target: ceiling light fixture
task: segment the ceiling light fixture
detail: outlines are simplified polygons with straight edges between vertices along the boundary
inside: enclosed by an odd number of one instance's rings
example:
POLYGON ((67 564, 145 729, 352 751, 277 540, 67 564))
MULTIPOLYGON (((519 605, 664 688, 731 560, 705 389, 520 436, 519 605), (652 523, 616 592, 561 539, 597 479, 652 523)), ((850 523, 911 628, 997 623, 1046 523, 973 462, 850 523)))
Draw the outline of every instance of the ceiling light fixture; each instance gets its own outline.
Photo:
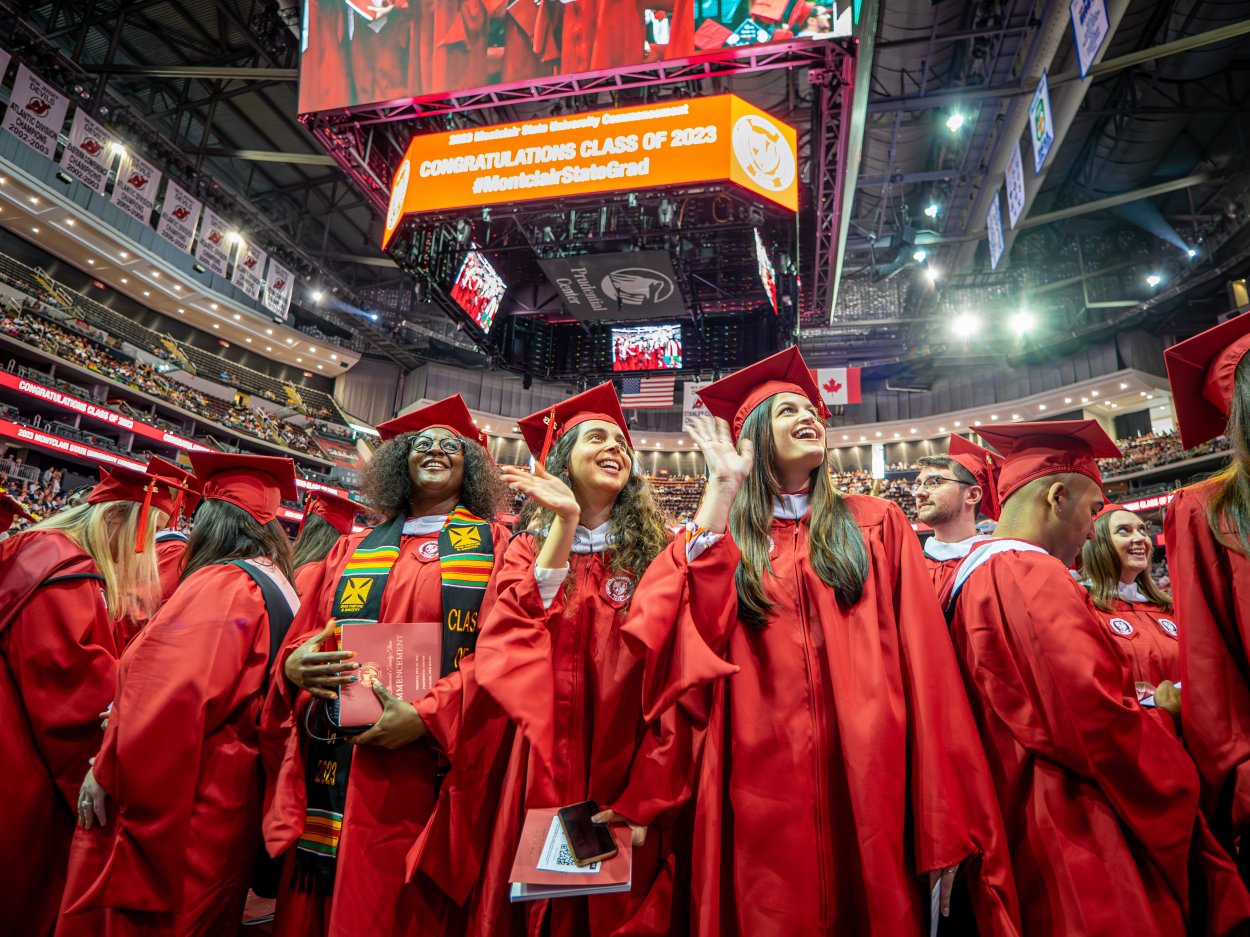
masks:
POLYGON ((1153 273, 1146 277, 1146 282, 1149 287, 1153 288, 1157 286, 1161 283, 1162 279, 1160 275, 1153 273))
POLYGON ((965 124, 965 119, 963 115, 956 110, 949 116, 945 122, 946 128, 952 132, 956 132, 965 124))

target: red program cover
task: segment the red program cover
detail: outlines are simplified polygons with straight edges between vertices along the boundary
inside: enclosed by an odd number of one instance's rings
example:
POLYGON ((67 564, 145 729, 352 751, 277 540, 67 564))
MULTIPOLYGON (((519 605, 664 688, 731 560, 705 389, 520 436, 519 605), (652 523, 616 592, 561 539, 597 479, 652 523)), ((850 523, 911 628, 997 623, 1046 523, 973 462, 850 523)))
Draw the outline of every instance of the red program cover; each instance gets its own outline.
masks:
POLYGON ((578 894, 607 893, 628 889, 631 878, 632 850, 630 828, 623 824, 611 826, 611 831, 618 847, 617 855, 595 864, 596 870, 592 872, 590 867, 576 867, 565 846, 556 862, 568 871, 554 871, 539 867, 543 849, 557 812, 557 808, 532 808, 527 812, 509 880, 511 884, 554 888, 547 896, 578 894))
POLYGON ((373 680, 378 680, 398 699, 415 702, 425 696, 438 680, 441 660, 442 622, 400 623, 341 620, 341 647, 356 654, 354 660, 360 664, 359 681, 341 687, 339 724, 343 726, 372 725, 382 713, 381 704, 372 688, 373 680))

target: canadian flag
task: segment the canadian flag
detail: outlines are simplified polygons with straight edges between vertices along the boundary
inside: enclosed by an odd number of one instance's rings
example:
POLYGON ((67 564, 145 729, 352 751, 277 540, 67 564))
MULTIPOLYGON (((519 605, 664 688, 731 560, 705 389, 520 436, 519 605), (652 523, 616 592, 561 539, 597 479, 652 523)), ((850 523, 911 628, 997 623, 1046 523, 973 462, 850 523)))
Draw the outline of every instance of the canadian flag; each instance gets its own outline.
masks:
POLYGON ((813 373, 824 401, 828 406, 834 406, 861 402, 860 368, 828 368, 815 370, 813 373))

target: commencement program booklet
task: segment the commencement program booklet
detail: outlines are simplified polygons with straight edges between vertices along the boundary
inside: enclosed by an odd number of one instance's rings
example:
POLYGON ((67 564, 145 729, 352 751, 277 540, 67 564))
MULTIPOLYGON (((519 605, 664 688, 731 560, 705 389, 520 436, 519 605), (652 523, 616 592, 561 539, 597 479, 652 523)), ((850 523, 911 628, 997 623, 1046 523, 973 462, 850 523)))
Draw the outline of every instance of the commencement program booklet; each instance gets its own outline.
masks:
POLYGON ((339 726, 371 726, 382 714, 382 705, 372 688, 374 680, 378 680, 395 698, 411 702, 421 699, 430 691, 439 678, 441 662, 443 626, 441 622, 403 623, 366 622, 340 618, 342 649, 355 652, 360 668, 355 673, 360 680, 340 687, 339 726))
POLYGON ((534 808, 527 813, 510 878, 510 898, 512 902, 626 892, 631 888, 632 856, 632 838, 630 828, 625 824, 613 825, 609 828, 618 846, 618 853, 611 858, 579 867, 573 857, 557 815, 557 808, 534 808))

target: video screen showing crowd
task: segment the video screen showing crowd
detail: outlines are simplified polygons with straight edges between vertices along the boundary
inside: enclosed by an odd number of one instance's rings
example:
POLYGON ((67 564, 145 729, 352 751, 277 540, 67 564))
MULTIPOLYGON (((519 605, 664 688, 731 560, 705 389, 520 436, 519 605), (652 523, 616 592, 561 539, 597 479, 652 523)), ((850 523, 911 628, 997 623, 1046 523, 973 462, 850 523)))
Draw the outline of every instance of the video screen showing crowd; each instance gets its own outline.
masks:
MULTIPOLYGON (((794 347, 708 385, 691 432, 708 476, 695 519, 677 526, 656 505, 612 384, 600 385, 518 421, 534 464, 496 466, 459 395, 388 420, 365 470, 360 502, 316 497, 293 547, 276 516, 295 491, 290 459, 195 452, 190 469, 154 460, 145 473, 110 468, 86 500, 0 542, 0 792, 9 808, 5 933, 28 935, 234 935, 250 892, 273 899, 274 935, 783 935, 808 934, 1159 935, 1244 933, 1250 907, 1239 841, 1250 815, 1242 768, 1250 759, 1248 470, 1244 460, 1179 493, 1165 521, 1175 597, 1151 579, 1148 524, 1104 495, 1097 462, 1119 451, 1094 420, 999 424, 918 464, 915 507, 934 535, 922 546, 896 503, 832 486, 822 396, 794 347), (525 498, 513 530, 498 521, 510 490, 525 498), (165 535, 192 511, 189 539, 165 535)), ((1241 316, 1166 352, 1185 446, 1227 432, 1239 452, 1250 446, 1250 317, 1241 316)))
POLYGON ((614 371, 652 371, 664 369, 680 369, 682 365, 682 334, 680 325, 665 326, 648 326, 611 329, 612 353, 612 366, 614 371))

